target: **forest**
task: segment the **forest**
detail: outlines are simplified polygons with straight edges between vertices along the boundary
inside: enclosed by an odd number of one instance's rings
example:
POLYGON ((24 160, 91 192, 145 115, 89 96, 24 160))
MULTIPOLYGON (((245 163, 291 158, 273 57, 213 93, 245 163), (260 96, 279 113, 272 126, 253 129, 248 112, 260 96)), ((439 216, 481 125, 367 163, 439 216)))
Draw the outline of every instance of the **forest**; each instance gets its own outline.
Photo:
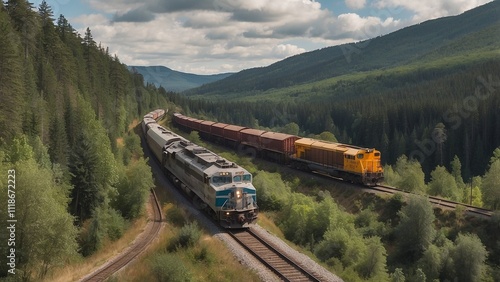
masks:
MULTIPOLYGON (((101 248, 105 242, 118 239, 133 220, 142 214, 153 180, 150 168, 142 157, 140 137, 128 128, 138 116, 158 107, 167 107, 164 91, 144 84, 142 76, 130 73, 124 65, 104 47, 94 41, 89 27, 81 36, 61 14, 56 21, 51 8, 44 0, 37 8, 25 0, 9 0, 0 4, 0 169, 3 173, 0 180, 2 208, 11 203, 12 209, 0 208, 1 229, 6 230, 7 218, 15 220, 15 244, 0 243, 2 262, 12 253, 16 254, 13 267, 5 263, 0 264, 0 277, 8 276, 8 269, 16 272, 10 279, 26 281, 42 279, 55 268, 91 255, 101 248)), ((2 231, 0 241, 6 242, 10 235, 2 231)))
POLYGON ((170 100, 184 107, 188 113, 196 114, 199 118, 253 127, 269 128, 277 131, 288 126, 296 129, 286 133, 305 136, 331 132, 339 142, 380 149, 382 153, 382 159, 385 164, 395 164, 397 158, 404 154, 420 162, 429 181, 430 171, 437 165, 448 165, 456 155, 464 166, 463 177, 468 181, 472 176, 483 175, 493 150, 500 146, 500 79, 497 75, 500 71, 500 61, 498 57, 466 63, 455 63, 448 66, 430 65, 405 71, 386 71, 375 74, 348 79, 335 79, 331 82, 325 82, 304 86, 280 90, 279 96, 258 95, 254 99, 252 95, 236 98, 205 98, 189 99, 181 94, 168 93, 170 100))

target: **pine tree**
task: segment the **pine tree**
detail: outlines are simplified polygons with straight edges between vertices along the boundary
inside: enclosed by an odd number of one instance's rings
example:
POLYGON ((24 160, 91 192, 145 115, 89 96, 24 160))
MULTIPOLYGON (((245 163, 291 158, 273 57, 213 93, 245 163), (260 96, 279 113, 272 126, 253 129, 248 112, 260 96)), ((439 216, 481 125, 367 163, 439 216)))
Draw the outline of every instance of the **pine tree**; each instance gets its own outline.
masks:
POLYGON ((71 196, 72 201, 70 207, 73 215, 77 216, 80 223, 91 216, 93 210, 99 206, 104 199, 104 195, 101 192, 100 185, 101 185, 96 177, 98 166, 96 156, 92 154, 92 148, 90 143, 82 134, 77 138, 77 142, 71 151, 69 168, 72 176, 72 181, 73 188, 71 196))
POLYGON ((21 36, 21 41, 23 46, 24 54, 24 59, 27 61, 31 53, 35 48, 35 38, 37 29, 36 14, 33 10, 34 9, 33 4, 25 0, 8 0, 5 7, 7 12, 11 17, 14 29, 18 31, 21 36))

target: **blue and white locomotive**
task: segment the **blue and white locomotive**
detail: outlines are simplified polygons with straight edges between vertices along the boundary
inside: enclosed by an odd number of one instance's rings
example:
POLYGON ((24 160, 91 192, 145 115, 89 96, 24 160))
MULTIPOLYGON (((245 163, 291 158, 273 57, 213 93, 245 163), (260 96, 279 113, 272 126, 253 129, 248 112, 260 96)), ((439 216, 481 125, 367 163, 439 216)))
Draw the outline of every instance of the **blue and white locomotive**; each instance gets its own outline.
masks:
POLYGON ((223 158, 212 152, 189 141, 167 129, 158 125, 152 118, 150 113, 144 117, 142 125, 149 148, 160 162, 163 170, 171 177, 176 185, 184 190, 186 194, 193 198, 198 207, 207 211, 214 216, 221 225, 226 228, 247 228, 256 221, 258 212, 256 190, 252 183, 252 175, 246 170, 238 165, 223 158))

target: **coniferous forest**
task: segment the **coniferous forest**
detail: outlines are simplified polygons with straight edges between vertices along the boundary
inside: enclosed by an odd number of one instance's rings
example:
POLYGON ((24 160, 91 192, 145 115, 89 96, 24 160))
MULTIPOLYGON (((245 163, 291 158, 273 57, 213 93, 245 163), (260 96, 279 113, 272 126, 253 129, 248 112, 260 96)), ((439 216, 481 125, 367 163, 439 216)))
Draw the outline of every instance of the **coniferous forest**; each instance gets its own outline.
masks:
MULTIPOLYGON (((2 262, 0 272, 3 277, 11 267, 4 260, 15 247, 15 277, 23 281, 41 279, 54 267, 64 265, 80 256, 88 256, 101 248, 103 242, 119 238, 130 221, 141 214, 153 183, 151 172, 142 155, 139 137, 127 128, 138 116, 153 109, 167 106, 163 93, 154 87, 144 85, 142 76, 130 73, 117 57, 110 55, 107 48, 93 40, 91 29, 87 28, 85 34, 79 34, 61 14, 56 21, 51 8, 44 0, 37 8, 25 0, 11 0, 0 3, 0 169, 2 176, 0 180, 2 206, 0 213, 2 231, 7 229, 7 218, 15 219, 15 245, 1 244, 2 262), (13 206, 7 210, 8 199, 13 206)), ((1 242, 7 242, 9 233, 1 232, 1 242)))

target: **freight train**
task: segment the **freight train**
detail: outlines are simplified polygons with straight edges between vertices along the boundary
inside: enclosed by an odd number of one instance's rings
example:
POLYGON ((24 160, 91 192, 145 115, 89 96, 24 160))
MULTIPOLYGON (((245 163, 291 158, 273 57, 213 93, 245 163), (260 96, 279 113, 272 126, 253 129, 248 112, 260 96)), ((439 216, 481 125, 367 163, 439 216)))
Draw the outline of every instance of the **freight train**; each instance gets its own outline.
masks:
POLYGON ((379 151, 372 148, 364 148, 351 145, 324 141, 308 138, 302 138, 298 136, 255 129, 234 125, 190 118, 179 113, 175 113, 172 120, 181 128, 198 131, 202 137, 231 146, 252 155, 258 155, 285 163, 295 168, 308 171, 314 171, 330 175, 350 182, 372 186, 382 181, 384 176, 381 161, 381 155, 379 151))
POLYGON ((252 176, 248 171, 236 164, 227 160, 208 150, 191 142, 169 130, 159 125, 156 121, 165 114, 165 110, 156 110, 144 116, 141 126, 149 147, 161 165, 162 169, 175 185, 183 190, 188 196, 192 198, 198 207, 205 210, 210 214, 225 228, 248 228, 256 221, 258 213, 256 190, 252 184, 252 176))

